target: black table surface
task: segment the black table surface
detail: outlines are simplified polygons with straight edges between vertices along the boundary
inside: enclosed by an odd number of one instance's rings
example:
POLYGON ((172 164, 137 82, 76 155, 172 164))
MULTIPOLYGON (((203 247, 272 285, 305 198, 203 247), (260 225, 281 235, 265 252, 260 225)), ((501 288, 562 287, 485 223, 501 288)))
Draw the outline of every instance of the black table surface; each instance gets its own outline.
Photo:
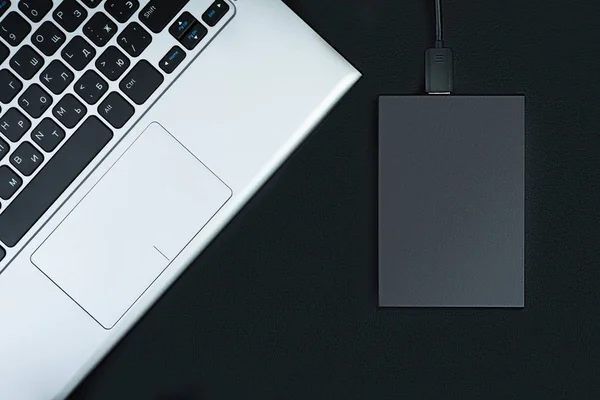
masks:
POLYGON ((600 268, 600 201, 600 50, 600 1, 562 0, 443 1, 446 42, 456 53, 455 91, 464 94, 526 94, 526 306, 523 310, 455 309, 377 309, 377 95, 382 94, 415 94, 423 92, 423 52, 433 41, 433 0, 287 0, 287 4, 361 71, 365 76, 237 217, 74 393, 72 399, 375 399, 424 398, 598 398, 600 394, 600 268))

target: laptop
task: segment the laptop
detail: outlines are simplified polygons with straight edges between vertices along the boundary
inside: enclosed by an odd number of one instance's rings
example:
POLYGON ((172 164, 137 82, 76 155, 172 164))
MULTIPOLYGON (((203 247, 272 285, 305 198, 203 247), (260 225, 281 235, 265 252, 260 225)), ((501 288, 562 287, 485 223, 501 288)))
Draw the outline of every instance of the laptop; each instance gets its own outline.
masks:
POLYGON ((278 0, 0 0, 0 399, 64 399, 222 229, 360 77, 360 73, 278 0))

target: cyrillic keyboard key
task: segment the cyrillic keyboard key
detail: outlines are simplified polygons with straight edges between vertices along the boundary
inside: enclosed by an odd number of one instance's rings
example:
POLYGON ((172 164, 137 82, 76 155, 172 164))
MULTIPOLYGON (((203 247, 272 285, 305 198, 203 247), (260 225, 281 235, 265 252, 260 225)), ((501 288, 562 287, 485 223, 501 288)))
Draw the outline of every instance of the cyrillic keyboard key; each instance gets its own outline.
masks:
POLYGON ((13 73, 6 69, 2 69, 4 70, 0 70, 0 102, 7 104, 20 92, 23 87, 21 82, 13 73))
POLYGON ((42 154, 34 146, 28 142, 22 142, 19 146, 10 156, 10 162, 23 176, 31 176, 43 162, 44 158, 42 154))
POLYGON ((139 7, 139 0, 108 0, 105 4, 105 10, 119 22, 123 23, 127 22, 139 7))
POLYGON ((30 45, 22 45, 10 61, 10 66, 24 79, 29 80, 41 69, 44 64, 44 60, 30 45))
POLYGON ((75 36, 66 46, 61 53, 63 59, 72 67, 76 70, 79 71, 83 70, 91 60, 95 57, 96 51, 87 41, 80 36, 75 36))
POLYGON ((135 21, 130 23, 120 35, 117 40, 119 44, 130 56, 135 57, 139 56, 150 44, 152 40, 150 34, 140 25, 135 21))
POLYGON ((56 105, 53 109, 52 112, 55 118, 67 128, 72 128, 76 126, 87 113, 87 109, 76 97, 71 94, 66 94, 56 105))
POLYGON ((7 111, 4 115, 0 117, 0 133, 11 141, 14 142, 18 142, 31 126, 31 122, 16 108, 13 107, 7 111))
POLYGON ((20 0, 18 6, 19 10, 32 21, 36 23, 42 20, 45 15, 49 12, 53 5, 51 0, 20 0))
POLYGON ((155 69, 147 60, 142 60, 137 63, 123 79, 119 86, 122 92, 126 94, 133 102, 139 105, 143 104, 156 90, 164 80, 162 74, 155 69))
POLYGON ((183 8, 190 0, 171 0, 167 1, 161 0, 152 0, 139 12, 139 18, 141 22, 149 28, 152 32, 157 33, 161 32, 168 24, 183 8))
POLYGON ((65 137, 65 131, 61 128, 50 118, 44 118, 32 132, 31 137, 32 141, 38 144, 45 152, 52 152, 65 137))
POLYGON ((58 198, 109 142, 113 136, 112 131, 101 122, 97 117, 91 116, 80 126, 57 152, 12 202, 0 215, 0 241, 9 247, 14 247, 58 198))
POLYGON ((38 28, 31 38, 32 43, 44 54, 47 56, 51 56, 62 46, 65 41, 66 37, 64 33, 50 21, 46 21, 38 28))
POLYGON ((74 79, 74 75, 60 60, 53 60, 42 72, 40 76, 40 81, 51 91, 55 94, 61 94, 74 79))
POLYGON ((0 198, 4 200, 10 199, 22 185, 22 180, 10 167, 6 166, 0 166, 0 198))
POLYGON ((87 12, 83 6, 82 6, 74 0, 62 0, 53 13, 54 20, 66 30, 69 32, 74 32, 87 17, 87 12))
POLYGON ((19 45, 22 41, 31 31, 31 25, 20 15, 16 12, 12 11, 0 23, 0 36, 4 38, 9 45, 14 46, 19 45))
POLYGON ((32 118, 38 118, 49 108, 52 103, 52 97, 37 84, 32 84, 19 98, 19 104, 32 118))

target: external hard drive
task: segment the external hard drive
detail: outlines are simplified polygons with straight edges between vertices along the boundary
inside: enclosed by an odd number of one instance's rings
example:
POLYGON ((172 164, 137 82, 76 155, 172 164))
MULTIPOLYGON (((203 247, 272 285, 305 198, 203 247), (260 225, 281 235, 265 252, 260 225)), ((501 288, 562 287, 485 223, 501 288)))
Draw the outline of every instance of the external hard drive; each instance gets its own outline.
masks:
POLYGON ((524 307, 524 96, 460 96, 430 95, 426 96, 380 96, 379 101, 379 305, 383 307, 524 307))

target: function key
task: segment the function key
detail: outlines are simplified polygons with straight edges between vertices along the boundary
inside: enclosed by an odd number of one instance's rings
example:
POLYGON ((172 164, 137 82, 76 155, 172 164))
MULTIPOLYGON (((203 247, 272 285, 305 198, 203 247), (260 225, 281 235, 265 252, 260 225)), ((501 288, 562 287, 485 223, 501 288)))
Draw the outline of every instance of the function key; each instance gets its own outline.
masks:
POLYGON ((23 87, 21 82, 13 73, 6 69, 2 69, 4 70, 0 70, 0 102, 7 104, 20 92, 23 87))
POLYGON ((169 74, 173 72, 180 64, 184 60, 186 56, 185 52, 178 46, 174 46, 160 61, 159 66, 165 73, 169 74))
POLYGON ((98 12, 86 23, 83 29, 83 33, 97 46, 102 47, 113 37, 117 30, 117 25, 102 12, 98 12))
POLYGON ((32 36, 31 41, 41 52, 47 56, 53 55, 63 44, 66 38, 65 34, 54 24, 49 21, 47 21, 42 24, 32 36))
POLYGON ((98 6, 102 1, 103 0, 81 0, 86 6, 93 9, 94 8, 98 6))
POLYGON ((6 11, 10 8, 11 2, 8 0, 0 0, 0 18, 3 16, 6 11))
POLYGON ((198 21, 188 12, 184 12, 171 26, 169 29, 170 34, 176 39, 180 39, 184 34, 191 26, 198 21))
POLYGON ((212 27, 216 25, 229 10, 229 5, 223 0, 216 0, 205 12, 202 16, 202 20, 208 25, 212 27))
POLYGON ((31 132, 31 140, 41 147, 45 152, 52 152, 65 137, 65 131, 60 127, 50 118, 44 118, 36 128, 31 132))
POLYGON ((82 71, 94 57, 96 53, 95 49, 84 39, 80 36, 76 36, 66 45, 61 54, 63 59, 73 68, 78 71, 82 71))
POLYGON ((22 180, 10 167, 6 166, 0 166, 0 197, 4 200, 9 200, 16 192, 20 188, 22 184, 22 180))
POLYGON ((53 94, 59 94, 63 92, 74 79, 73 73, 59 60, 53 60, 42 72, 40 76, 40 80, 53 94))
POLYGON ((97 69, 110 80, 113 81, 117 80, 125 71, 129 67, 130 63, 129 59, 117 48, 114 46, 109 46, 102 55, 100 55, 95 64, 97 69))
POLYGON ((53 17, 56 22, 66 30, 69 32, 74 32, 87 17, 87 13, 86 9, 74 0, 63 0, 55 10, 53 13, 53 17))
POLYGON ((152 41, 151 36, 141 25, 136 22, 131 22, 118 37, 118 43, 130 56, 135 57, 139 56, 149 45, 152 41))
POLYGON ((139 7, 139 0, 108 0, 105 4, 105 10, 120 23, 124 23, 127 22, 139 7))
POLYGON ((6 142, 0 138, 0 161, 7 155, 10 149, 10 148, 7 142, 6 142))
POLYGON ((80 120, 84 117, 87 112, 87 110, 85 106, 71 94, 66 94, 55 106, 52 111, 55 118, 67 128, 72 128, 79 123, 80 120))
POLYGON ((95 71, 89 70, 75 83, 75 92, 86 102, 91 105, 96 104, 108 89, 108 85, 95 71))
POLYGON ((44 157, 41 152, 36 149, 33 145, 28 142, 23 142, 12 154, 10 157, 11 164, 22 174, 26 176, 31 176, 44 161, 44 157))
POLYGON ((167 25, 183 8, 190 0, 171 0, 167 1, 161 0, 151 0, 146 5, 139 13, 139 20, 154 33, 160 33, 167 25))
POLYGON ((4 38, 11 46, 18 46, 23 40, 31 31, 31 25, 20 15, 16 12, 13 11, 8 14, 5 19, 0 22, 0 36, 4 38))
POLYGON ((190 28, 180 40, 181 44, 189 50, 194 49, 201 40, 206 36, 208 32, 206 28, 201 24, 197 22, 190 28))
POLYGON ((30 79, 41 69, 44 64, 44 60, 33 48, 28 45, 22 45, 10 61, 10 65, 22 78, 27 80, 30 79))
POLYGON ((4 44, 0 42, 0 64, 5 61, 8 57, 10 53, 10 50, 4 44))
POLYGON ((32 118, 38 118, 49 108, 52 103, 52 97, 37 84, 32 84, 19 98, 19 104, 32 118))
POLYGON ((50 11, 53 5, 51 0, 23 0, 19 2, 18 7, 20 11, 32 21, 36 23, 41 21, 46 14, 50 11))
POLYGON ((5 137, 11 141, 14 142, 18 142, 31 126, 31 122, 16 108, 10 108, 0 119, 0 132, 5 137))
POLYGON ((119 86, 122 92, 130 98, 135 104, 140 105, 146 102, 148 99, 156 90, 164 80, 162 74, 155 69, 147 60, 141 60, 136 64, 128 74, 124 77, 119 86))
POLYGON ((116 92, 111 92, 103 102, 98 106, 98 113, 115 128, 119 129, 124 126, 134 113, 134 109, 121 95, 116 92))

